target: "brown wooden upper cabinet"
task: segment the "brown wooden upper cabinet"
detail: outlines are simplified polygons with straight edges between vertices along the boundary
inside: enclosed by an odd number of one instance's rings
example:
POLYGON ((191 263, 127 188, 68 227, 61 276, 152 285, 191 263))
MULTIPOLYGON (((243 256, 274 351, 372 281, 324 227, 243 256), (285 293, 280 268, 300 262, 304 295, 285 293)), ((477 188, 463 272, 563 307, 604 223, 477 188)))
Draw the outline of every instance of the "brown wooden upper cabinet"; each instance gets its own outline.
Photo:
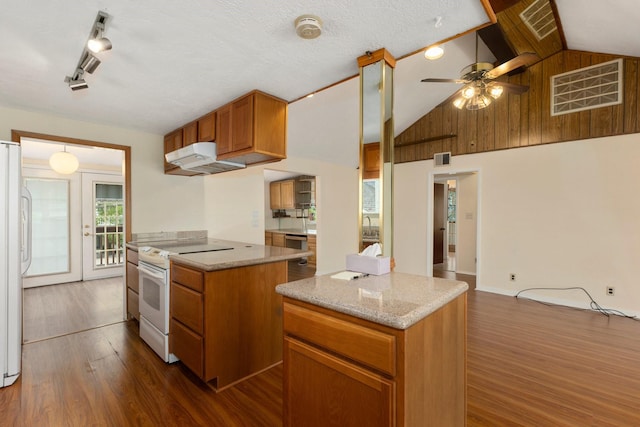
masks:
POLYGON ((378 143, 363 144, 363 179, 374 179, 379 178, 380 170, 379 172, 380 152, 380 144, 378 143))
POLYGON ((193 121, 183 127, 183 136, 182 147, 193 144, 193 143, 198 142, 198 121, 193 121))
POLYGON ((212 112, 202 117, 197 121, 198 127, 198 142, 210 142, 215 140, 216 134, 216 112, 212 112))
POLYGON ((218 117, 217 154, 219 159, 243 162, 248 165, 280 160, 286 158, 286 139, 287 105, 285 101, 259 91, 253 91, 246 95, 217 110, 218 117))
POLYGON ((285 180, 287 181, 272 182, 270 185, 270 209, 295 209, 295 180, 285 180))

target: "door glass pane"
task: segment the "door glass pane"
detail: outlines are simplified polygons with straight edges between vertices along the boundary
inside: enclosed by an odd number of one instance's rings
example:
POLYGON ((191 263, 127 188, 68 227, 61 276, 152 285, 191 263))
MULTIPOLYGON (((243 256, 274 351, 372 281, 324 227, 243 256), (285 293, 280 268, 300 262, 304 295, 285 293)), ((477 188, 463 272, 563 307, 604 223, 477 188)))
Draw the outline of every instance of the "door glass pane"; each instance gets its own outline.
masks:
POLYGON ((95 183, 95 264, 96 268, 122 265, 124 261, 124 237, 123 226, 124 222, 123 213, 123 188, 121 184, 117 184, 95 183))
POLYGON ((70 271, 69 212, 69 184, 68 180, 32 178, 25 178, 25 185, 31 193, 33 201, 32 208, 32 263, 24 276, 50 275, 48 274, 66 273, 70 271))

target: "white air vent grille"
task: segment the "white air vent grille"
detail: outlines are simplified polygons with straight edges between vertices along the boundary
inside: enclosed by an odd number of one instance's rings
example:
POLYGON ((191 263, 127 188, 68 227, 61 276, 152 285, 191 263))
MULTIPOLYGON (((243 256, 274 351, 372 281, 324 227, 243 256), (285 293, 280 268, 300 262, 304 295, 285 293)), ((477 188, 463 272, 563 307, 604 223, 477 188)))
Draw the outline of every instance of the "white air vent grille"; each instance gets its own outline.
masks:
POLYGON ((556 23, 552 8, 548 0, 536 0, 520 14, 520 18, 536 37, 540 41, 557 29, 556 23))
POLYGON ((553 76, 551 80, 551 116, 619 104, 622 102, 623 87, 622 77, 622 59, 608 62, 553 76))
POLYGON ((438 153, 434 154, 435 167, 436 166, 443 166, 450 165, 451 157, 451 152, 445 152, 443 153, 438 153))

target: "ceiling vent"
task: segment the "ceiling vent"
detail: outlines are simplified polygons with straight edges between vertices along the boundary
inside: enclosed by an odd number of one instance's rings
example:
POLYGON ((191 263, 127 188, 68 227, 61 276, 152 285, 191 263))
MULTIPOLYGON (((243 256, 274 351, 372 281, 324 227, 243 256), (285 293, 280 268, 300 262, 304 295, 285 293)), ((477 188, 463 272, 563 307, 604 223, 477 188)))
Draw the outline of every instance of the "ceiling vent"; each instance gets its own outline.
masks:
POLYGON ((556 30, 557 27, 553 11, 550 4, 549 0, 536 0, 528 7, 524 11, 520 13, 520 17, 525 24, 536 37, 539 40, 541 40, 556 30))
POLYGON ((444 152, 442 153, 438 153, 434 154, 434 158, 435 166, 445 166, 450 165, 451 157, 451 152, 444 152))
POLYGON ((622 102, 623 87, 622 78, 622 58, 554 76, 551 80, 551 112, 552 116, 619 104, 622 102))

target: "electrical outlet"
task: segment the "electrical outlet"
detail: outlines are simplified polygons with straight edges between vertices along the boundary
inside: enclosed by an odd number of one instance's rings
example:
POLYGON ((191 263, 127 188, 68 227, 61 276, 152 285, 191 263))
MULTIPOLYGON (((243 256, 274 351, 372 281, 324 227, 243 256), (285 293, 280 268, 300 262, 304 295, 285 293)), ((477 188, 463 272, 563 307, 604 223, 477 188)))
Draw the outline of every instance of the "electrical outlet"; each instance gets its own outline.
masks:
POLYGON ((614 296, 615 292, 615 288, 611 286, 607 286, 606 289, 606 295, 610 296, 614 296))
POLYGON ((511 281, 515 282, 516 280, 516 275, 513 273, 511 273, 510 276, 510 281, 511 281))

